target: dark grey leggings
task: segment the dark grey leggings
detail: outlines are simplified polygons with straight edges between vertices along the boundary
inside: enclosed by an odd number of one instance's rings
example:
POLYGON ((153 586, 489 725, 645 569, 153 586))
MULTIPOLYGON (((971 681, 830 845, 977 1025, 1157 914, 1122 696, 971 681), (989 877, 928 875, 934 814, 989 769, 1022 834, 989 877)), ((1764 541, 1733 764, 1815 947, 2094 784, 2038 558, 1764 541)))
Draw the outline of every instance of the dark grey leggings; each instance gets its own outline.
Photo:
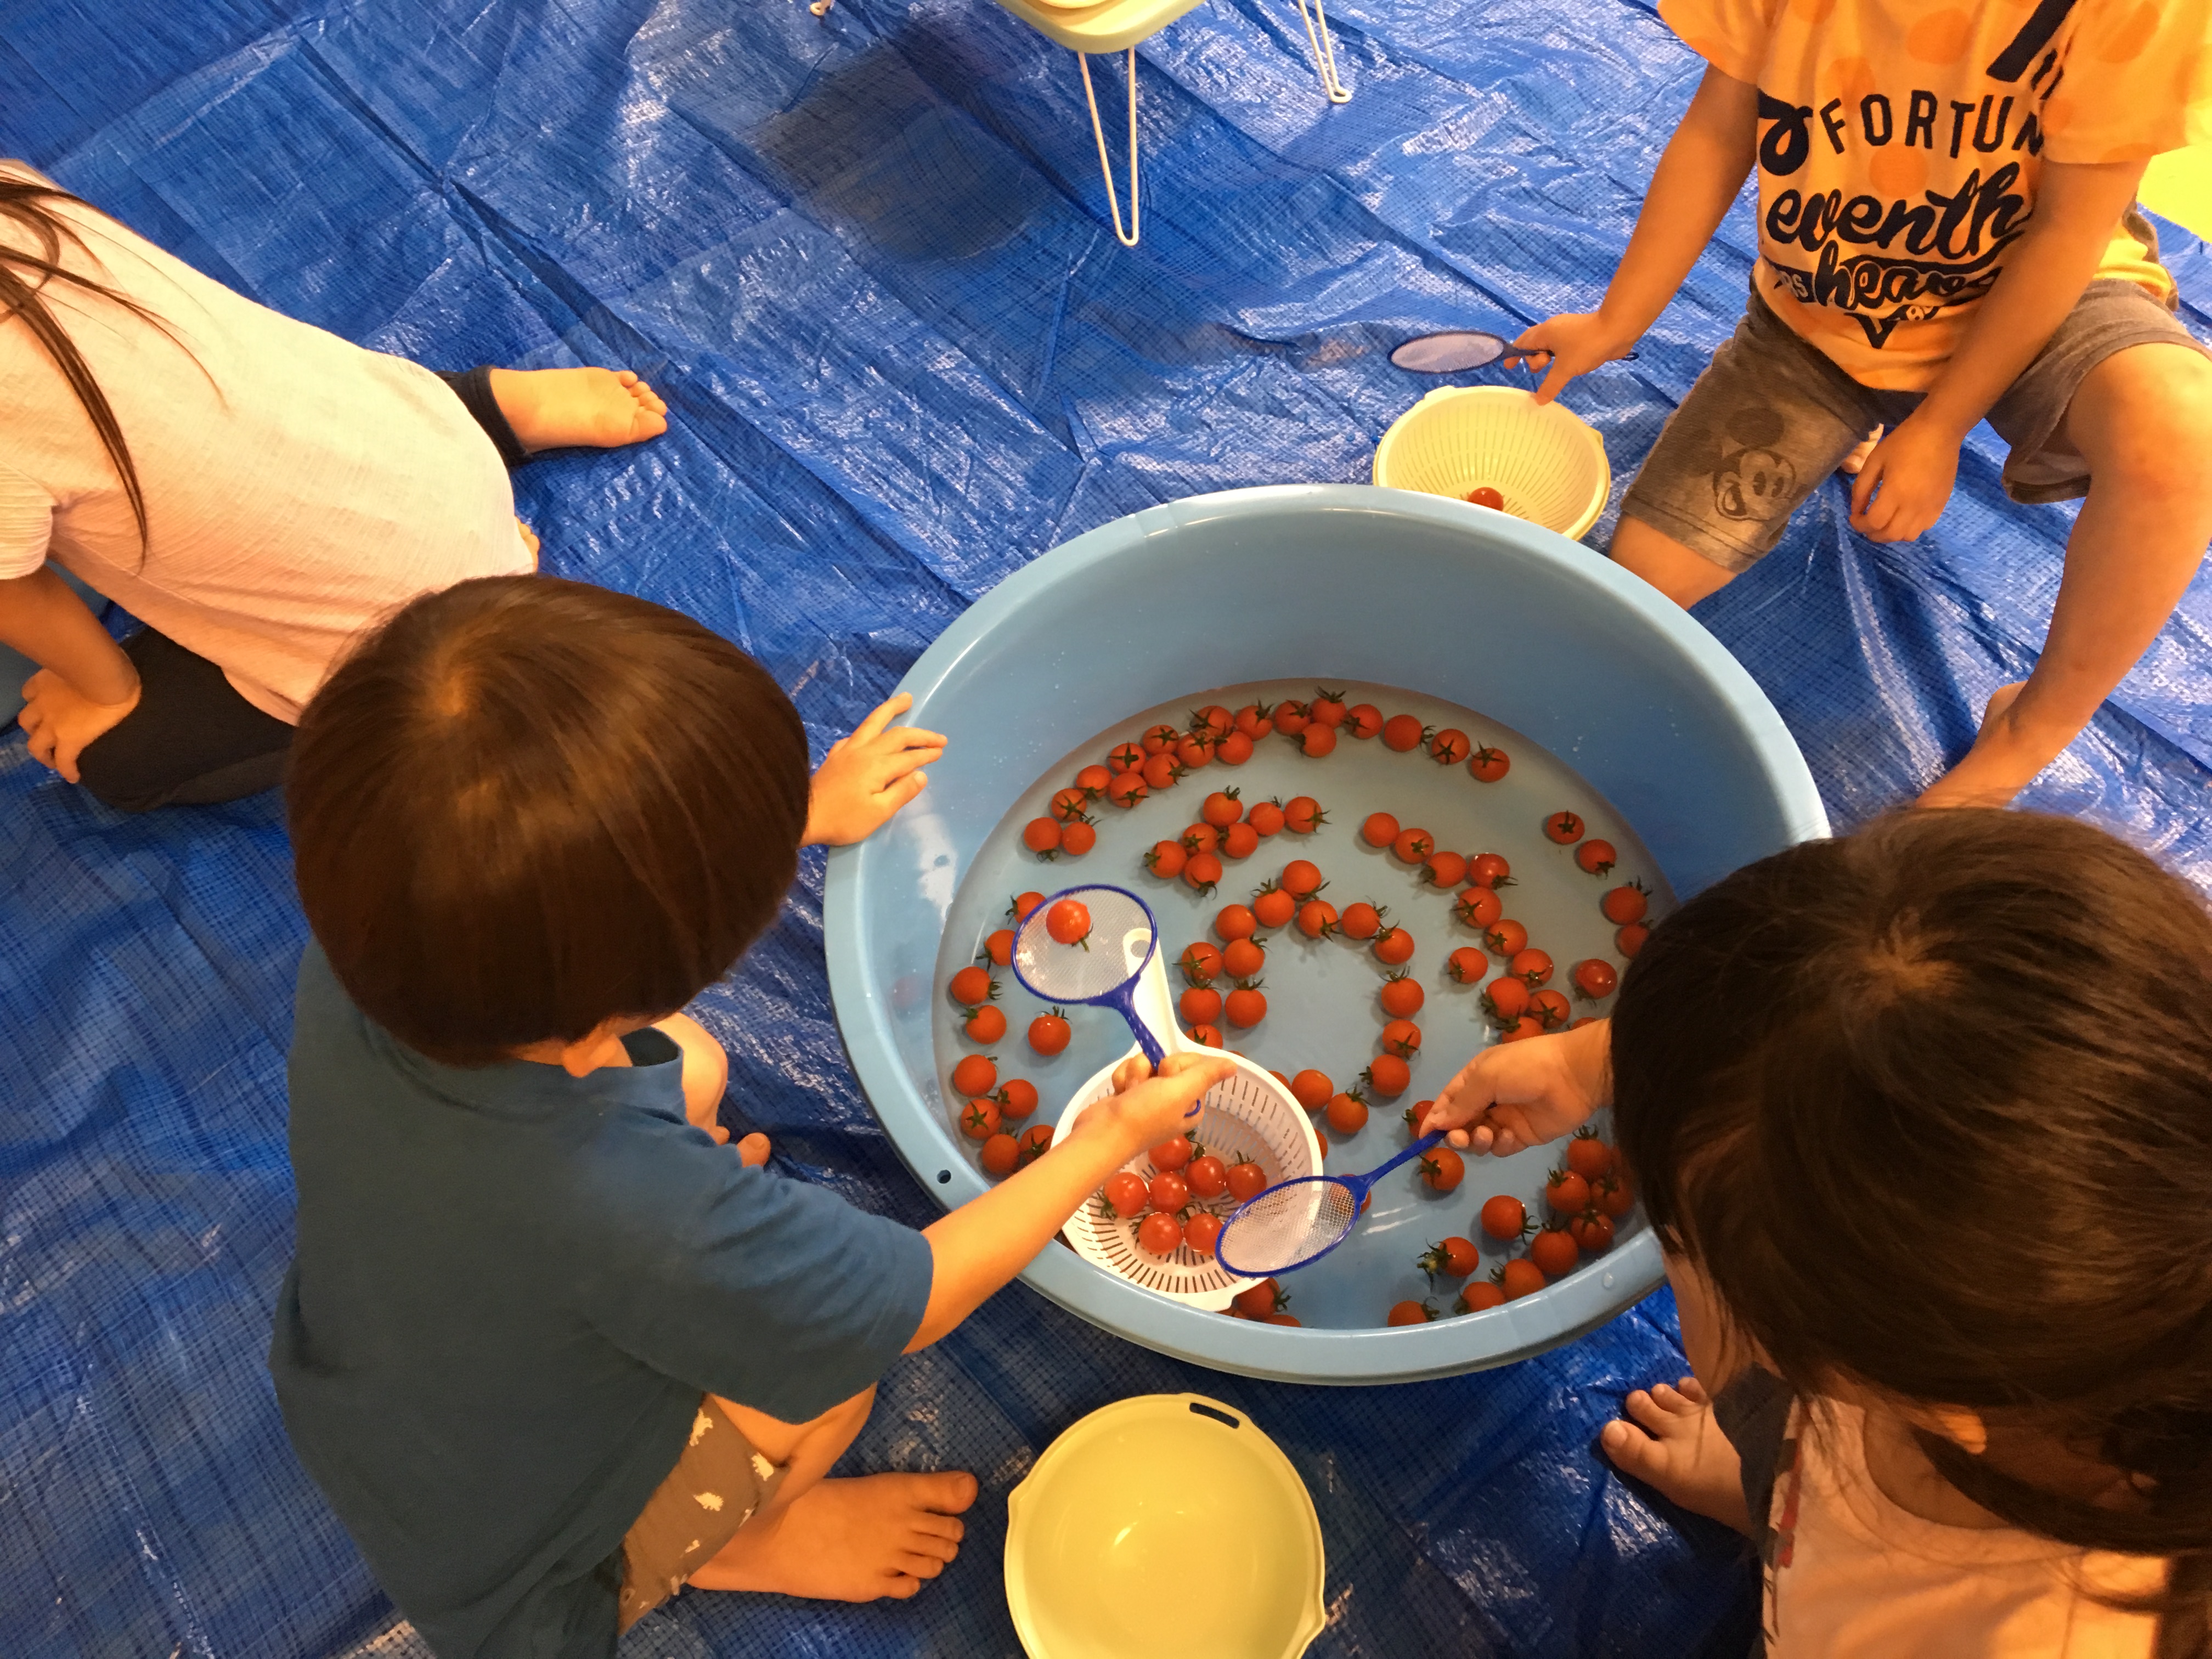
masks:
MULTIPOLYGON (((252 705, 230 684, 221 668, 149 627, 122 642, 141 678, 140 700, 129 716, 83 750, 78 762, 82 783, 98 799, 116 809, 136 813, 169 805, 205 804, 235 799, 281 783, 294 727, 252 705)), ((487 433, 510 468, 528 459, 490 393, 488 367, 441 375, 487 433)))

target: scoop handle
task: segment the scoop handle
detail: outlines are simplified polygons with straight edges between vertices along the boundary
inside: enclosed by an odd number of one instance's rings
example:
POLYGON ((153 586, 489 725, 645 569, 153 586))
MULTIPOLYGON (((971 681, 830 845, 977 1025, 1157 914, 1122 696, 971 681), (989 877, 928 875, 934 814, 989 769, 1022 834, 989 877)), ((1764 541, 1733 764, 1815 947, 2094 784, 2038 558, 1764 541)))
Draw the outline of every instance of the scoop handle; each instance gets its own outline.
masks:
POLYGON ((1346 1185, 1356 1188, 1361 1197, 1386 1175, 1410 1160, 1424 1154, 1443 1140, 1445 1131, 1434 1131, 1421 1137, 1367 1175, 1340 1177, 1346 1185))

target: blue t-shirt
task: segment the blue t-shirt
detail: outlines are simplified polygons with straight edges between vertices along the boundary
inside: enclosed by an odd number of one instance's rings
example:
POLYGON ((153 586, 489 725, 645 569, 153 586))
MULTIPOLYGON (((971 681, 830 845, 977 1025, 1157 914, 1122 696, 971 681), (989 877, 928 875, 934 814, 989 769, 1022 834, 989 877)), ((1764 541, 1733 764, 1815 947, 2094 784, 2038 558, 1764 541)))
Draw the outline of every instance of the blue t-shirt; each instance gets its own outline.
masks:
POLYGON ((270 1364, 292 1443, 383 1585, 442 1659, 550 1659, 613 1653, 621 1539, 678 1459, 702 1393, 718 1394, 788 1422, 811 1419, 876 1381, 917 1331, 933 1281, 930 1250, 919 1233, 852 1208, 828 1191, 753 1169, 684 1120, 677 1047, 655 1030, 627 1040, 634 1064, 573 1078, 556 1066, 517 1062, 473 1071, 442 1066, 404 1047, 356 1011, 312 944, 301 968, 290 1062, 290 1148, 299 1195, 296 1254, 277 1305, 270 1364))

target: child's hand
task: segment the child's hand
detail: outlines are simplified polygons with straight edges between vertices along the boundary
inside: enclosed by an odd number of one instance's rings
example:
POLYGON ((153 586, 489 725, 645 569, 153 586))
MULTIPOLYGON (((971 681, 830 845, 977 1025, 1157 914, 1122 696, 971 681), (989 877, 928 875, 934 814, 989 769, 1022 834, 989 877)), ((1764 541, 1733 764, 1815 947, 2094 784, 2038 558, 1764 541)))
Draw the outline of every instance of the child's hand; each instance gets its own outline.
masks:
POLYGON ((1547 404, 1556 398, 1571 379, 1625 355, 1634 340, 1621 337, 1601 313, 1567 313, 1555 316, 1527 330, 1512 345, 1503 360, 1506 367, 1527 367, 1533 370, 1549 368, 1534 395, 1537 404, 1547 404))
POLYGON ((927 781, 920 769, 940 757, 947 740, 941 735, 917 728, 889 726, 890 720, 913 706, 912 697, 902 692, 873 710, 850 735, 833 745, 812 778, 809 814, 801 845, 846 845, 864 839, 921 792, 927 781))
POLYGON ((95 703, 51 669, 41 669, 24 684, 21 694, 25 700, 17 721, 27 733, 30 756, 73 784, 81 782, 77 760, 84 749, 121 722, 137 705, 141 691, 135 684, 127 701, 111 704, 95 703))
POLYGON ((1165 1057, 1157 1074, 1141 1056, 1133 1057, 1119 1066, 1113 1079, 1115 1096, 1084 1115, 1076 1126, 1079 1135, 1098 1120, 1098 1132, 1116 1134, 1126 1149, 1121 1157, 1162 1143, 1188 1127, 1188 1114, 1207 1090, 1235 1075, 1237 1067, 1226 1058, 1176 1052, 1165 1057))
POLYGON ((1609 1020, 1577 1030, 1488 1048, 1477 1055, 1439 1095, 1421 1123, 1421 1131, 1448 1130, 1450 1145, 1502 1157, 1568 1133, 1578 1127, 1610 1097, 1609 1020))
POLYGON ((1961 439, 1911 416, 1878 443, 1863 465, 1853 486, 1850 521, 1853 529, 1879 543, 1913 540, 1935 525, 1954 488, 1961 439))

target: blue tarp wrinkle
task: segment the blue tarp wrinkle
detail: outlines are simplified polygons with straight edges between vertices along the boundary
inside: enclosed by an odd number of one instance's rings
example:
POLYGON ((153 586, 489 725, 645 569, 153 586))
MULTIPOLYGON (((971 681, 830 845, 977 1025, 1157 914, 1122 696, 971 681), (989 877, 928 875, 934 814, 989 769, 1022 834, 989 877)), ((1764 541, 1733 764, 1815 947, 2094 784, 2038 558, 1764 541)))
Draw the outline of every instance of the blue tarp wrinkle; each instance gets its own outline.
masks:
MULTIPOLYGON (((989 0, 842 0, 821 21, 794 0, 17 0, 0 10, 0 150, 26 156, 201 267, 278 308, 432 365, 635 365, 668 395, 674 428, 640 451, 549 459, 518 479, 550 568, 681 606, 761 656, 797 697, 818 751, 876 702, 961 607, 1047 547, 1134 508, 1219 487, 1363 477, 1379 433, 1425 389, 1382 360, 1404 334, 1457 325, 1504 330, 1596 301, 1697 65, 1646 7, 1618 0, 1347 0, 1330 9, 1352 104, 1324 106, 1289 0, 1210 0, 1139 48, 1146 237, 1133 253, 1113 244, 1074 64, 989 0)), ((290 1244, 282 1066, 300 924, 273 799, 125 821, 44 775, 14 738, 0 749, 9 902, 0 951, 11 1074, 0 1141, 0 1625, 9 1655, 289 1659, 421 1654, 289 1454, 262 1365, 269 1311, 290 1244)), ((1192 1389, 1248 1410, 1300 1467, 1328 1534, 1330 1627, 1316 1655, 1735 1656, 1749 1640, 1752 1579, 1733 1540, 1609 1475, 1592 1442, 1628 1390, 1684 1366, 1664 1294, 1577 1345, 1495 1374, 1352 1393, 1255 1383, 1199 1371, 1110 1339, 1018 1288, 887 1379, 859 1467, 969 1467, 985 1485, 961 1563, 911 1604, 854 1608, 690 1595, 638 1627, 636 1656, 1014 1655, 999 1569, 1006 1492, 1070 1421, 1128 1393, 1192 1389)), ((1704 611, 1789 719, 1841 824, 1905 799, 1968 741, 1983 697, 2031 664, 2046 622, 2069 514, 2006 506, 1984 430, 1940 528, 1916 546, 1878 549, 1851 536, 1830 484, 1766 562, 1704 611)), ((731 1121, 774 1133, 787 1170, 918 1224, 933 1215, 858 1097, 826 1003, 816 860, 774 933, 697 1010, 732 1052, 731 1121)), ((2142 669, 2028 799, 2109 822, 2212 885, 2212 593, 2201 580, 2142 669)), ((1752 242, 1741 206, 1634 362, 1588 376, 1568 400, 1604 432, 1623 484, 1741 307, 1752 242)), ((2169 226, 2167 250, 2202 333, 2212 294, 2204 248, 2169 226)), ((1201 1560, 1159 1602, 1210 1592, 1201 1560)), ((1480 649, 1480 594, 1407 596, 1464 605, 1480 649)), ((1119 102, 1121 62, 1100 60, 1101 98, 1119 102)))

